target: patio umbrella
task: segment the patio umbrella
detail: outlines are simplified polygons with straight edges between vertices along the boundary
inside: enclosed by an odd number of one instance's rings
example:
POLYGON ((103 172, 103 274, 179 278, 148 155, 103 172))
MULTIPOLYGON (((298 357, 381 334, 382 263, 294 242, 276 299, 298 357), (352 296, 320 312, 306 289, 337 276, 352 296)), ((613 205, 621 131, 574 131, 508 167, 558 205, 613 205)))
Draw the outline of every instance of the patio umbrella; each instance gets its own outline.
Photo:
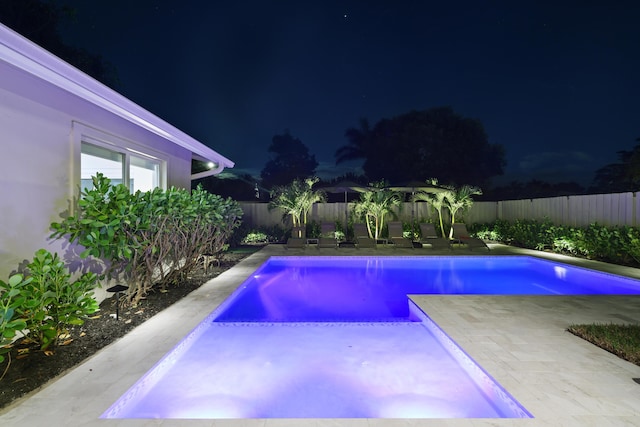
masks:
MULTIPOLYGON (((415 195, 416 192, 437 193, 448 191, 448 189, 437 185, 428 184, 428 183, 421 181, 413 180, 399 184, 401 185, 385 187, 388 189, 394 191, 401 192, 407 194, 415 195)), ((412 232, 415 232, 414 228, 415 202, 412 197, 411 223, 412 227, 412 232)))
POLYGON ((347 180, 343 180, 329 187, 324 187, 320 189, 330 193, 344 193, 345 213, 345 231, 347 230, 348 222, 348 206, 347 193, 362 193, 366 192, 370 190, 370 188, 362 185, 353 181, 347 180))

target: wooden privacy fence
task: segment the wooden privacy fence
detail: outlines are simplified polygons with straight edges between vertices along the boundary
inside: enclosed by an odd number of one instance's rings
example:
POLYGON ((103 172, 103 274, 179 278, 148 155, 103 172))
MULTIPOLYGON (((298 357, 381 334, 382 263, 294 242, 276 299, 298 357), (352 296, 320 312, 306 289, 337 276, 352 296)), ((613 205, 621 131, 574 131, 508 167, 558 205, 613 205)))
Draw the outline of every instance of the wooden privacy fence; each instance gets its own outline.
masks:
MULTIPOLYGON (((541 220, 548 219, 556 225, 585 226, 594 223, 613 226, 635 226, 639 224, 640 206, 635 192, 621 193, 567 196, 547 198, 515 200, 492 202, 476 201, 471 209, 455 219, 469 224, 493 222, 498 219, 513 221, 520 219, 541 220)), ((251 226, 270 226, 282 224, 282 211, 278 209, 270 211, 267 203, 239 202, 244 212, 243 221, 251 226)), ((419 221, 437 221, 437 213, 425 202, 407 202, 394 211, 398 220, 410 222, 412 217, 419 221)), ((319 203, 314 205, 307 220, 345 222, 345 202, 338 203, 319 203)), ((353 208, 355 203, 348 203, 349 213, 353 208)), ((450 220, 445 209, 445 222, 450 220)))
MULTIPOLYGON (((238 202, 244 213, 242 221, 251 226, 266 226, 268 227, 279 224, 283 224, 282 219, 282 212, 280 209, 268 210, 268 203, 244 202, 238 202)), ((308 221, 314 220, 318 222, 329 221, 339 221, 344 224, 345 218, 345 202, 338 202, 336 203, 318 203, 314 204, 308 217, 308 221)), ((412 216, 412 204, 415 210, 413 215, 416 220, 437 220, 437 214, 431 210, 426 202, 421 202, 413 204, 407 202, 400 208, 395 210, 396 217, 400 220, 410 223, 412 216)), ((350 215, 355 204, 353 203, 348 203, 349 215, 350 215)), ((284 224, 290 227, 290 220, 288 217, 284 224)))

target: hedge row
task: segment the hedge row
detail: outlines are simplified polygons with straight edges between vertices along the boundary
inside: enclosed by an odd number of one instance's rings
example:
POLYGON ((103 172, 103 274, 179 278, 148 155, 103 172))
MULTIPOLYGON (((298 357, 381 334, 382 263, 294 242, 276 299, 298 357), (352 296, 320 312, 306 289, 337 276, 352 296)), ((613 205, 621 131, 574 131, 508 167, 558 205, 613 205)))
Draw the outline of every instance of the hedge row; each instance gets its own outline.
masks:
POLYGON ((470 232, 483 239, 490 240, 525 248, 541 250, 550 250, 557 253, 567 254, 612 263, 624 265, 640 265, 640 228, 627 226, 606 226, 593 223, 587 227, 572 227, 560 225, 554 225, 551 221, 519 220, 512 222, 502 220, 486 224, 475 224, 470 227, 470 232))

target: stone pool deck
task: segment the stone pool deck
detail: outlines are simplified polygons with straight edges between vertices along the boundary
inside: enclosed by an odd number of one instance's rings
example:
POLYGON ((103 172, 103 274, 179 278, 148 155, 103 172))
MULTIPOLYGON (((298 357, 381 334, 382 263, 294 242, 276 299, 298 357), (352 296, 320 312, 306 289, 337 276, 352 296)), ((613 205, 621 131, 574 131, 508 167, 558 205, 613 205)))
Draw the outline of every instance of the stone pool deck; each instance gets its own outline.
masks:
POLYGON ((271 255, 333 255, 338 256, 361 255, 532 255, 606 272, 640 279, 640 270, 492 244, 490 252, 479 250, 471 252, 464 248, 438 252, 428 249, 395 249, 388 247, 365 250, 347 248, 318 250, 314 248, 288 250, 280 245, 270 245, 249 257, 87 360, 82 364, 27 397, 0 411, 0 426, 103 426, 107 427, 170 426, 246 427, 325 426, 337 427, 464 426, 640 426, 640 385, 632 379, 640 377, 640 366, 633 365, 566 332, 566 328, 572 323, 640 323, 640 296, 567 297, 563 296, 412 296, 414 301, 481 366, 534 415, 533 419, 256 419, 232 420, 161 420, 139 419, 105 420, 97 418, 271 255))

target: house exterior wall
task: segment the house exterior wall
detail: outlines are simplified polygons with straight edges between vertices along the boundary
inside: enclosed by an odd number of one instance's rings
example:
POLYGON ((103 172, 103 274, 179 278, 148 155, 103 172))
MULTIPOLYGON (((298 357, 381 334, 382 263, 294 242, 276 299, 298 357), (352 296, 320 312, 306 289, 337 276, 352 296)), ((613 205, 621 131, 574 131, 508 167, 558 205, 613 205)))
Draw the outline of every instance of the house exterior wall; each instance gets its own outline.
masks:
POLYGON ((140 151, 153 153, 163 160, 165 165, 165 182, 167 186, 190 188, 191 176, 191 152, 64 90, 53 86, 0 61, 0 163, 0 279, 6 281, 9 275, 27 260, 31 260, 37 248, 45 248, 68 258, 66 241, 49 239, 50 224, 69 212, 71 201, 79 196, 80 170, 80 141, 83 133, 98 138, 115 139, 140 151))
POLYGON ((162 183, 167 187, 191 188, 191 160, 194 152, 201 151, 207 154, 212 150, 188 138, 186 144, 190 144, 192 149, 175 143, 175 134, 187 138, 174 127, 171 135, 161 128, 154 127, 154 122, 169 126, 153 115, 151 123, 140 118, 141 125, 124 112, 120 115, 62 88, 0 58, 0 280, 6 281, 11 273, 33 259, 34 253, 41 248, 58 253, 74 272, 83 267, 66 240, 50 240, 50 225, 69 213, 75 199, 79 196, 80 172, 80 142, 84 135, 106 142, 116 141, 120 144, 160 159, 163 165, 162 183))

